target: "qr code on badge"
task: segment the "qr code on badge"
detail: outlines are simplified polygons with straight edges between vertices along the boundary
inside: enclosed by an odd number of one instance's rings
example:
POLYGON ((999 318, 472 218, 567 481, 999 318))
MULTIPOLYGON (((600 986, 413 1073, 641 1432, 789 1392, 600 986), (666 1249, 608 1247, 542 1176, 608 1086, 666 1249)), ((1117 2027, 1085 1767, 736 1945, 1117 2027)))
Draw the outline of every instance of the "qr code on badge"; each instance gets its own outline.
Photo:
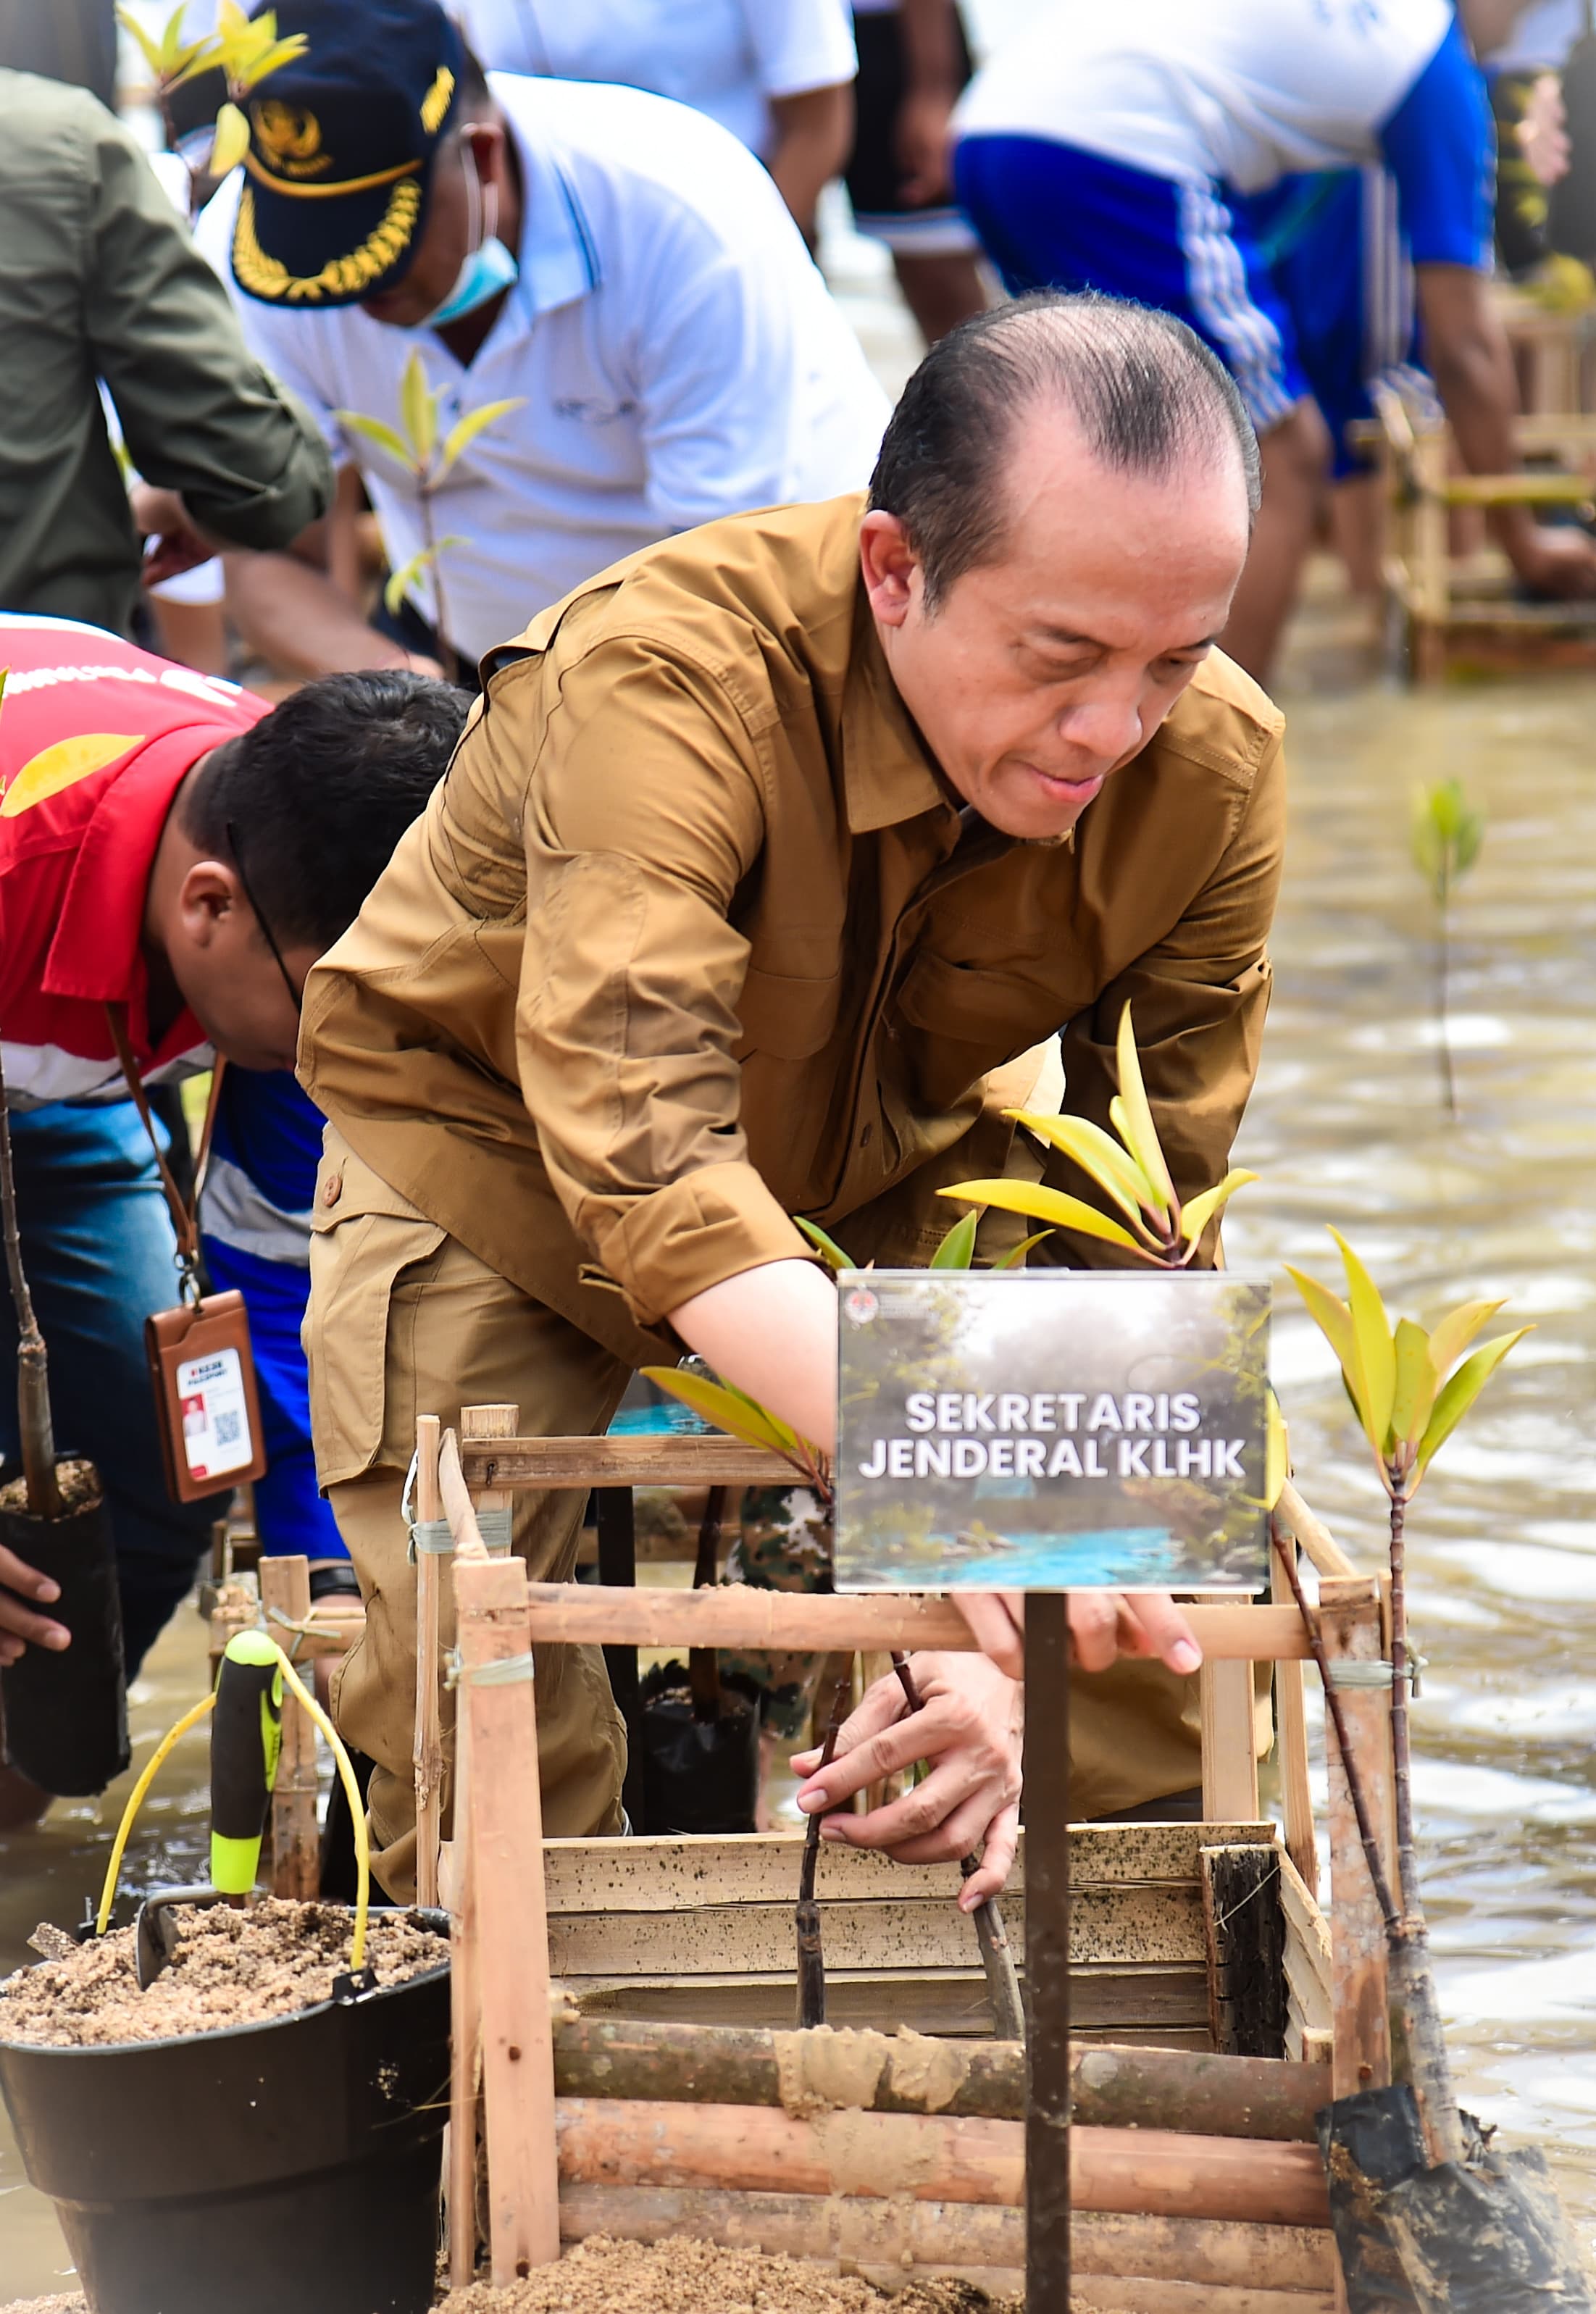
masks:
POLYGON ((236 1409, 218 1410, 215 1419, 214 1431, 215 1444, 218 1447, 225 1447, 236 1444, 240 1438, 242 1426, 242 1413, 236 1409))

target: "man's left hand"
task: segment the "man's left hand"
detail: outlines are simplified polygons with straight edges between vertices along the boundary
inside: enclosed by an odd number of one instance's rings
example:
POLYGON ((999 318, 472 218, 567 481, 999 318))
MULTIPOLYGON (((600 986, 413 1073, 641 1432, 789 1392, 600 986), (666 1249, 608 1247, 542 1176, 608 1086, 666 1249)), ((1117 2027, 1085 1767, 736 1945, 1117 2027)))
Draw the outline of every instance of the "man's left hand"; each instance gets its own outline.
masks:
POLYGON ((148 542, 140 578, 146 590, 207 561, 217 552, 217 545, 196 528, 179 493, 141 482, 135 483, 128 496, 135 528, 148 542))
POLYGON ((912 1659, 921 1709, 910 1713, 898 1677, 891 1673, 873 1684, 840 1731, 831 1765, 820 1770, 818 1749, 795 1754, 791 1765, 804 1780, 797 1802, 806 1815, 836 1808, 867 1786, 922 1761, 931 1763, 925 1778, 897 1799, 864 1815, 832 1814, 821 1828, 827 1841, 883 1850, 898 1862, 915 1864, 957 1859, 980 1850, 983 1864, 965 1883, 958 1902, 966 1912, 1003 1887, 1017 1847, 1023 1727, 1022 1688, 982 1655, 922 1652, 912 1659))

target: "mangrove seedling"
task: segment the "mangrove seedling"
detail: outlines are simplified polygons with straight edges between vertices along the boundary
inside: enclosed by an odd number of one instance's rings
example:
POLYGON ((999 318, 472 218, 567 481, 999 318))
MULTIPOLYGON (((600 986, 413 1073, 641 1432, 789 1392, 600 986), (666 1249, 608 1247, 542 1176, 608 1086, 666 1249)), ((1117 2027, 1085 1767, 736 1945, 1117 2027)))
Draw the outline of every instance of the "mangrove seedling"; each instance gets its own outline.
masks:
POLYGON ((1258 1178, 1251 1170, 1231 1170, 1220 1183, 1181 1203, 1158 1135, 1140 1067, 1130 1002, 1122 1011, 1115 1047, 1119 1091, 1110 1103, 1109 1118, 1117 1139, 1088 1119, 1013 1109, 1004 1113, 1071 1159, 1125 1216, 1121 1223, 1084 1200, 1046 1186, 1000 1178, 972 1180, 943 1188, 939 1195, 1027 1216, 1115 1245, 1141 1262, 1168 1269, 1186 1268, 1195 1262, 1204 1231, 1237 1190, 1258 1178))
POLYGON ((1345 1301, 1314 1277, 1289 1265, 1288 1271, 1333 1352, 1389 1501, 1391 1635, 1391 1729, 1398 1886, 1394 1894, 1375 1879, 1389 1939, 1394 2057, 1415 2092, 1433 2160, 1464 2159, 1464 2139, 1450 2078, 1427 1950, 1427 1932, 1418 1888, 1412 1801, 1405 1539, 1407 1507, 1435 1455, 1468 1412, 1500 1364, 1530 1328, 1521 1327, 1471 1347, 1503 1301, 1480 1299, 1459 1305, 1428 1331, 1406 1317, 1393 1325, 1365 1266, 1337 1231, 1330 1230, 1343 1260, 1347 1293, 1345 1301))
POLYGON ((310 43, 304 33, 278 38, 274 11, 251 18, 233 0, 222 0, 216 30, 188 41, 182 37, 187 0, 167 20, 158 38, 147 32, 128 6, 117 5, 116 17, 140 49, 149 70, 170 148, 182 158, 190 178, 190 216, 198 215, 203 184, 225 176, 245 157, 251 139, 245 107, 251 94, 273 72, 305 53, 310 43), (176 89, 214 69, 222 72, 226 90, 203 160, 191 157, 192 140, 179 138, 171 103, 176 89))
POLYGON ((440 437, 440 409, 445 389, 431 389, 419 347, 411 350, 401 375, 397 425, 351 410, 335 412, 340 423, 383 452, 410 476, 415 490, 424 545, 390 575, 384 586, 384 600, 390 615, 395 615, 410 589, 425 577, 429 587, 433 609, 432 623, 445 674, 452 681, 458 679, 459 660, 449 640, 450 628, 443 581, 442 559, 449 551, 467 543, 459 535, 436 536, 434 499, 451 469, 469 445, 507 413, 523 406, 525 397, 512 397, 484 404, 463 416, 440 437))
POLYGON ((1485 830, 1484 814, 1468 806, 1457 779, 1448 779, 1415 790, 1411 834, 1412 859, 1431 889, 1436 910, 1434 996, 1442 1104, 1455 1120, 1459 1111, 1450 1036, 1451 906, 1455 886, 1477 861, 1485 830))

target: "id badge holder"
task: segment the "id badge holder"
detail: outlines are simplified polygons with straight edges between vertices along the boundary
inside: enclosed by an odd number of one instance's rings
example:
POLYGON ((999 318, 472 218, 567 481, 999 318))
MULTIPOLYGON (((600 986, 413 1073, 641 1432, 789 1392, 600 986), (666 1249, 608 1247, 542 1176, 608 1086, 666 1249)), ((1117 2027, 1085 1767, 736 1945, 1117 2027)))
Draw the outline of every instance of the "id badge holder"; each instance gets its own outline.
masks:
POLYGON ((256 1377, 245 1305, 241 1293, 229 1291, 191 1300, 145 1319, 145 1345, 168 1489, 174 1500, 184 1504, 261 1476, 267 1467, 256 1377))

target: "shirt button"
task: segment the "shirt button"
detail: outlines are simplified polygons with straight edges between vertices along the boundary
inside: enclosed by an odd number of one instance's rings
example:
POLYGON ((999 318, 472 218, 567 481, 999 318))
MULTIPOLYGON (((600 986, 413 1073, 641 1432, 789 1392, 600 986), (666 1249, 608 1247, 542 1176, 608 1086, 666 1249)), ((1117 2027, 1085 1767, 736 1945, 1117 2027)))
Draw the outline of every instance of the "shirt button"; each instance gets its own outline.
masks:
POLYGON ((341 1172, 335 1172, 328 1177, 322 1188, 322 1197, 324 1206, 330 1208, 335 1206, 340 1198, 343 1184, 341 1172))

